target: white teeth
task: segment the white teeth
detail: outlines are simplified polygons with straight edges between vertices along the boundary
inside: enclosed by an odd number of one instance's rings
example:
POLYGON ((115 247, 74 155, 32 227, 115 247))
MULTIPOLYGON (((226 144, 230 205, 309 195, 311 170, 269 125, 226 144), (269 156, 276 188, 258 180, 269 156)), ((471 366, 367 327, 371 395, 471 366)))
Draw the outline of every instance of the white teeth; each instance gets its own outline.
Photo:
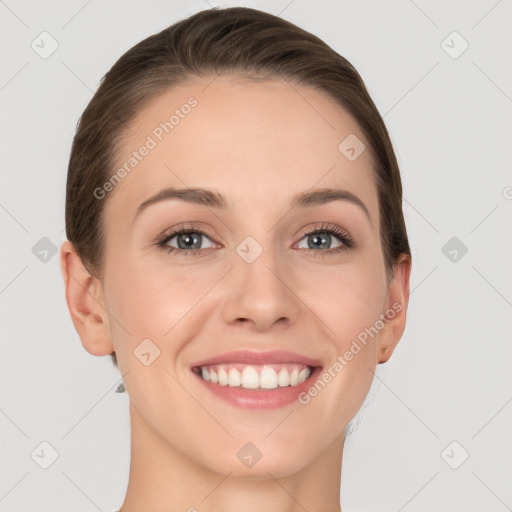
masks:
POLYGON ((285 369, 282 369, 279 373, 278 378, 278 382, 280 387, 290 386, 290 376, 289 372, 285 369))
POLYGON ((300 383, 301 383, 305 381, 309 375, 309 369, 303 369, 299 372, 298 381, 300 383))
POLYGON ((245 389, 276 389, 279 387, 296 386, 306 380, 311 375, 311 369, 303 365, 295 364, 296 365, 288 364, 286 366, 280 365, 265 365, 261 366, 241 365, 235 365, 238 367, 229 367, 229 365, 217 365, 210 367, 201 367, 201 374, 204 380, 224 386, 235 387, 241 387, 245 389))
MULTIPOLYGON (((238 387, 242 383, 240 373, 239 371, 233 368, 232 367, 229 371, 229 378, 228 385, 231 387, 238 387)), ((210 373, 215 373, 212 369, 210 373)))
POLYGON ((266 367, 262 369, 259 377, 260 379, 260 387, 266 389, 274 389, 278 387, 278 377, 276 371, 272 368, 266 367))
POLYGON ((225 368, 221 368, 218 373, 218 380, 220 385, 223 386, 228 385, 229 379, 227 372, 223 369, 225 368))
POLYGON ((242 387, 249 389, 255 389, 259 387, 259 376, 257 371, 252 367, 246 366, 242 372, 241 379, 242 387))
POLYGON ((298 385, 298 376, 299 372, 297 368, 295 368, 290 375, 290 385, 293 386, 298 385))

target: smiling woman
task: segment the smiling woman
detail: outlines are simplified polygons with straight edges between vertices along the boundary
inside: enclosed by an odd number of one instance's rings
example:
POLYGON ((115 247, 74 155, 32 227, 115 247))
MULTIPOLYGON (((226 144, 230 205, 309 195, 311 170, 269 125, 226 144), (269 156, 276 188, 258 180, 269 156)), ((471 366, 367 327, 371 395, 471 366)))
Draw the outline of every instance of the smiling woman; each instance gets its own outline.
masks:
POLYGON ((388 132, 355 67, 317 37, 284 20, 260 11, 242 7, 201 11, 140 42, 121 57, 109 71, 81 117, 73 143, 68 172, 66 204, 66 240, 61 247, 61 263, 70 314, 85 349, 93 355, 110 355, 122 373, 130 401, 132 447, 129 483, 121 512, 193 510, 199 503, 201 511, 340 510, 340 474, 346 430, 368 393, 376 365, 388 360, 404 332, 408 301, 411 257, 403 214, 400 173, 388 132))

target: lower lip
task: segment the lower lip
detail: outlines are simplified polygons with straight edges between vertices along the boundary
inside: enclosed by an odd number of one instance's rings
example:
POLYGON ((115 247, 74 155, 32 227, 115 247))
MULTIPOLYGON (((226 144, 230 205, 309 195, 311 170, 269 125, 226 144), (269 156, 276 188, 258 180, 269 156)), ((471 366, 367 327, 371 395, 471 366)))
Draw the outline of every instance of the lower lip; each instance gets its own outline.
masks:
POLYGON ((270 390, 257 390, 231 387, 227 385, 223 386, 205 380, 200 376, 192 372, 202 383, 208 389, 217 396, 235 406, 244 409, 271 409, 283 407, 297 401, 299 395, 308 389, 321 373, 322 367, 317 367, 303 383, 293 386, 280 387, 270 390))

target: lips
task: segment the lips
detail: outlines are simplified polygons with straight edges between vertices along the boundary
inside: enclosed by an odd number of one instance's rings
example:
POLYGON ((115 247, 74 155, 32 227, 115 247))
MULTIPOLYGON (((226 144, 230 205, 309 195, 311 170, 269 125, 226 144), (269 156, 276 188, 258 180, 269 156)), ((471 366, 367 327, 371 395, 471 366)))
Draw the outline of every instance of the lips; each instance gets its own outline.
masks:
POLYGON ((305 392, 313 380, 317 379, 322 371, 322 364, 320 360, 285 350, 263 351, 239 350, 222 354, 193 363, 190 368, 193 374, 197 376, 197 382, 214 396, 236 407, 249 410, 262 409, 273 409, 287 406, 296 402, 300 394, 305 392), (287 383, 284 375, 280 375, 278 385, 273 381, 271 387, 268 381, 268 375, 262 379, 263 368, 277 370, 285 366, 289 370, 295 368, 287 383), (203 378, 207 375, 213 375, 208 371, 214 369, 220 370, 214 365, 220 365, 224 371, 231 366, 227 383, 221 372, 215 374, 216 382, 203 378), (236 370, 243 371, 245 366, 245 371, 253 374, 254 380, 258 377, 258 383, 252 381, 247 375, 241 374, 236 370), (238 387, 232 374, 238 373, 241 383, 238 387), (302 378, 295 374, 299 365, 303 369, 299 374, 302 378), (249 389, 252 385, 261 384, 255 389, 249 389), (268 386, 273 389, 261 389, 268 386))
POLYGON ((277 351, 269 351, 265 352, 259 351, 235 351, 222 354, 203 360, 195 362, 191 365, 191 369, 211 365, 226 363, 226 364, 233 363, 252 365, 274 364, 281 363, 294 363, 306 365, 314 368, 321 366, 321 361, 317 359, 312 358, 288 351, 279 350, 277 351))
MULTIPOLYGON (((280 354, 268 353, 257 353, 256 359, 269 363, 269 355, 271 360, 283 359, 289 363, 282 363, 264 364, 259 367, 250 363, 255 360, 254 353, 250 354, 237 353, 236 358, 233 353, 221 355, 214 358, 198 362, 191 369, 196 376, 195 381, 208 393, 208 397, 216 397, 220 400, 232 406, 250 411, 255 410, 274 409, 288 406, 297 402, 299 396, 305 393, 312 383, 317 380, 323 371, 321 366, 316 366, 320 361, 295 354, 291 357, 281 352, 280 354), (268 375, 262 379, 262 375, 255 374, 254 369, 262 366, 267 369, 279 366, 300 366, 304 369, 296 376, 297 367, 289 377, 289 381, 283 380, 280 372, 277 385, 275 381, 269 382, 268 375), (244 363, 215 363, 224 368, 228 366, 245 366, 245 372, 249 371, 254 378, 247 379, 248 375, 238 374, 240 383, 234 381, 232 373, 237 372, 232 369, 229 373, 227 382, 224 374, 208 372, 208 368, 216 368, 209 362, 228 359, 248 362, 244 363), (307 363, 315 363, 315 365, 297 363, 298 359, 307 363), (204 378, 206 374, 210 376, 208 380, 204 378), (217 375, 213 381, 212 375, 217 375), (252 384, 260 386, 255 388, 252 384)), ((198 387, 198 398, 202 398, 198 387)))

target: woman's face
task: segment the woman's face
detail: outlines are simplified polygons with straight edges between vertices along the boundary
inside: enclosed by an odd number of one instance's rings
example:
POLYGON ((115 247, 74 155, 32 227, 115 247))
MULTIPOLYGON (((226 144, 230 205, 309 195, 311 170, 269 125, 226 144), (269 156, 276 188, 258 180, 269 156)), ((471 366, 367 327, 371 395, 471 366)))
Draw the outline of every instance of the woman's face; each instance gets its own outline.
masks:
MULTIPOLYGON (((107 315, 103 319, 111 344, 104 353, 115 350, 131 403, 132 432, 158 443, 210 470, 255 478, 292 474, 343 441, 344 429, 360 407, 370 387, 376 364, 387 359, 380 353, 385 345, 393 349, 403 331, 405 279, 395 277, 388 289, 380 240, 378 196, 371 165, 369 146, 356 122, 329 98, 315 90, 281 81, 252 82, 228 76, 209 77, 177 87, 154 100, 141 111, 122 141, 117 160, 119 184, 107 186, 105 212, 106 255, 102 293, 107 315), (212 390, 226 387, 206 381, 191 369, 204 360, 236 351, 264 353, 280 349, 294 353, 284 363, 309 357, 321 367, 301 387, 301 400, 289 398, 291 386, 269 391, 249 389, 227 398, 212 390), (324 195, 297 204, 296 197, 322 189, 344 191, 338 199, 324 195), (200 193, 171 197, 169 190, 203 189, 222 202, 200 200, 200 193), (307 391, 330 369, 331 379, 316 393, 307 391), (397 315, 383 326, 383 315, 390 310, 397 315), (190 233, 173 236, 172 230, 185 227, 190 233), (257 457, 262 456, 252 468, 249 457, 257 457), (280 392, 288 401, 274 401, 280 392), (396 299, 403 307, 401 314, 397 312, 396 299)), ((244 365, 225 366, 243 371, 244 365)), ((283 365, 274 367, 278 377, 283 365)))

